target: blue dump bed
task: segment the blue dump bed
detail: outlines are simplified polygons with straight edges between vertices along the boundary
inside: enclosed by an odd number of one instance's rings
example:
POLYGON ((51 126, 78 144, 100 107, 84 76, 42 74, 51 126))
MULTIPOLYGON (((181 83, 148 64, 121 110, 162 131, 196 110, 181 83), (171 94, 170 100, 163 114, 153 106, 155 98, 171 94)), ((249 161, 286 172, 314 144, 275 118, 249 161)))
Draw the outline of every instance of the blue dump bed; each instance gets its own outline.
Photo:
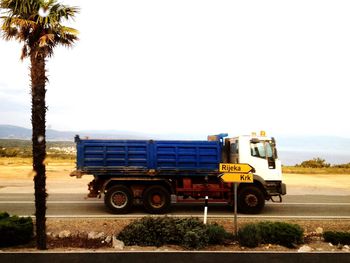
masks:
POLYGON ((173 141, 133 140, 104 140, 82 139, 76 136, 77 152, 77 170, 96 175, 112 175, 138 173, 142 172, 149 173, 166 174, 186 172, 191 172, 191 174, 213 173, 217 173, 221 159, 222 141, 173 141))

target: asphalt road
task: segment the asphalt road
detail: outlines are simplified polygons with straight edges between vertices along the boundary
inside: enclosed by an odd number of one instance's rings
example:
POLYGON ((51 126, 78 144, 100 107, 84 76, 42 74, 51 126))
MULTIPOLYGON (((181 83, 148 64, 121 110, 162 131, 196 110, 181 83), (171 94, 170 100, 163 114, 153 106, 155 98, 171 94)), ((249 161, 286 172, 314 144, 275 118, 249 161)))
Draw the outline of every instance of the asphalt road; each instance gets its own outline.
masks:
MULTIPOLYGON (((333 196, 311 195, 291 195, 283 197, 283 203, 277 203, 267 202, 265 207, 262 213, 255 216, 239 214, 239 217, 281 218, 330 219, 337 218, 350 219, 350 196, 333 196)), ((143 210, 141 206, 136 207, 129 215, 113 215, 107 212, 102 199, 85 199, 85 194, 51 194, 48 199, 47 206, 48 206, 47 217, 139 217, 147 215, 143 210)), ((0 211, 6 211, 11 214, 16 214, 22 216, 30 216, 34 215, 34 207, 33 194, 0 194, 0 211)), ((175 204, 168 215, 181 216, 203 216, 203 205, 185 205, 175 204)), ((209 205, 208 213, 208 217, 234 217, 233 211, 222 205, 213 205, 209 205)))

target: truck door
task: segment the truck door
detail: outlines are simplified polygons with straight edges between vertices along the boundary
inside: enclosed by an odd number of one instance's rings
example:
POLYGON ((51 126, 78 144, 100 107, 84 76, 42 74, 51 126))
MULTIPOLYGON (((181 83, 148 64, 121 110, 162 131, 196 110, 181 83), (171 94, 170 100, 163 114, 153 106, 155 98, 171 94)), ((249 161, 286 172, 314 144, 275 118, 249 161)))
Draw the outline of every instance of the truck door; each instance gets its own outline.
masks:
POLYGON ((276 154, 273 147, 272 142, 268 141, 263 141, 251 140, 250 144, 251 150, 251 156, 259 158, 264 159, 268 162, 267 163, 269 169, 275 169, 276 167, 275 160, 275 156, 276 154))
POLYGON ((250 142, 250 147, 251 159, 250 163, 255 169, 257 174, 264 177, 265 180, 276 180, 277 176, 281 174, 280 163, 277 157, 277 152, 275 146, 274 140, 264 140, 252 139, 250 142))

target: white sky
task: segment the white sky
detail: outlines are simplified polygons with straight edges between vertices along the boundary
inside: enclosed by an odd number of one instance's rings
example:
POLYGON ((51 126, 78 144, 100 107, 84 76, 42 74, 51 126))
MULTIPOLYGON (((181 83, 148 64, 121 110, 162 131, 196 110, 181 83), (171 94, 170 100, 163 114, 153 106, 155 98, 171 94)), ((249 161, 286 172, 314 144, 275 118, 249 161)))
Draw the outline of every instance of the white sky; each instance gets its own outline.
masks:
MULTIPOLYGON (((65 0, 65 4, 80 6, 81 12, 72 26, 80 30, 80 40, 73 49, 57 48, 54 57, 47 63, 50 82, 48 86, 47 101, 49 109, 47 116, 47 127, 60 130, 119 130, 149 133, 209 134, 225 132, 235 135, 263 129, 270 134, 303 134, 332 135, 350 137, 349 110, 350 64, 350 1, 339 1, 335 0, 251 1, 162 0, 156 1, 83 1, 65 0)), ((30 127, 30 97, 28 61, 20 62, 20 44, 0 40, 0 124, 9 124, 30 127)))

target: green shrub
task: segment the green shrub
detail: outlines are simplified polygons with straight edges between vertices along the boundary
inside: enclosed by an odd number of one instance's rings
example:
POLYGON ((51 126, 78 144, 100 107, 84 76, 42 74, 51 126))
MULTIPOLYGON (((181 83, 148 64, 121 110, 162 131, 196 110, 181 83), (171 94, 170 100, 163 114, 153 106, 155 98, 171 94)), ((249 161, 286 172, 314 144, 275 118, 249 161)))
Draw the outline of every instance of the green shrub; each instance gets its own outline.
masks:
POLYGON ((192 229, 194 230, 189 230, 185 233, 184 234, 180 243, 180 245, 188 249, 197 249, 202 248, 208 245, 209 241, 209 237, 206 234, 206 233, 205 229, 197 228, 192 229))
POLYGON ((0 220, 10 217, 8 216, 10 215, 6 212, 0 212, 0 220))
POLYGON ((28 243, 32 239, 33 233, 33 220, 29 217, 22 217, 14 216, 10 217, 7 213, 0 213, 0 247, 10 246, 28 243))
POLYGON ((229 234, 224 228, 216 223, 212 224, 207 225, 207 233, 209 240, 209 244, 222 244, 226 241, 225 240, 233 239, 234 238, 233 235, 229 234))
POLYGON ((295 245, 303 242, 303 229, 298 225, 294 224, 290 224, 282 222, 261 222, 254 224, 248 224, 244 227, 239 230, 238 235, 238 240, 240 245, 248 247, 256 247, 261 244, 277 244, 282 245, 288 247, 295 247, 295 245))
POLYGON ((209 239, 206 232, 206 225, 197 218, 184 218, 180 219, 175 219, 176 221, 176 226, 178 230, 178 243, 186 248, 200 248, 204 247, 208 245, 209 239))
POLYGON ((278 244, 290 248, 295 247, 295 245, 303 242, 303 229, 299 225, 286 223, 282 222, 259 222, 258 226, 260 230, 260 234, 262 239, 262 243, 269 244, 278 244))
POLYGON ((347 164, 342 164, 332 165, 332 167, 336 168, 349 169, 350 167, 350 163, 345 163, 347 164))
POLYGON ((341 232, 331 231, 327 231, 323 233, 324 240, 327 242, 329 242, 335 245, 341 244, 344 245, 350 245, 350 232, 341 232))
POLYGON ((262 240, 259 227, 255 224, 247 224, 247 225, 240 229, 239 228, 238 235, 238 240, 240 245, 242 246, 251 248, 259 246, 260 243, 261 245, 262 240))
POLYGON ((139 220, 137 220, 125 227, 119 234, 117 238, 123 241, 127 245, 133 245, 156 246, 161 246, 167 243, 174 243, 177 236, 177 231, 176 226, 174 221, 167 217, 159 218, 146 217, 139 220))
POLYGON ((127 245, 161 246, 167 244, 177 244, 189 249, 196 249, 206 247, 209 243, 213 244, 217 242, 222 243, 225 237, 229 235, 222 227, 215 224, 211 225, 204 225, 199 219, 193 218, 184 218, 178 219, 166 217, 160 217, 156 218, 146 217, 139 220, 137 220, 125 227, 119 234, 117 238, 123 241, 127 245))
POLYGON ((330 164, 325 162, 325 160, 320 158, 315 158, 311 160, 303 161, 300 165, 296 165, 297 167, 314 168, 326 168, 330 167, 330 164))

